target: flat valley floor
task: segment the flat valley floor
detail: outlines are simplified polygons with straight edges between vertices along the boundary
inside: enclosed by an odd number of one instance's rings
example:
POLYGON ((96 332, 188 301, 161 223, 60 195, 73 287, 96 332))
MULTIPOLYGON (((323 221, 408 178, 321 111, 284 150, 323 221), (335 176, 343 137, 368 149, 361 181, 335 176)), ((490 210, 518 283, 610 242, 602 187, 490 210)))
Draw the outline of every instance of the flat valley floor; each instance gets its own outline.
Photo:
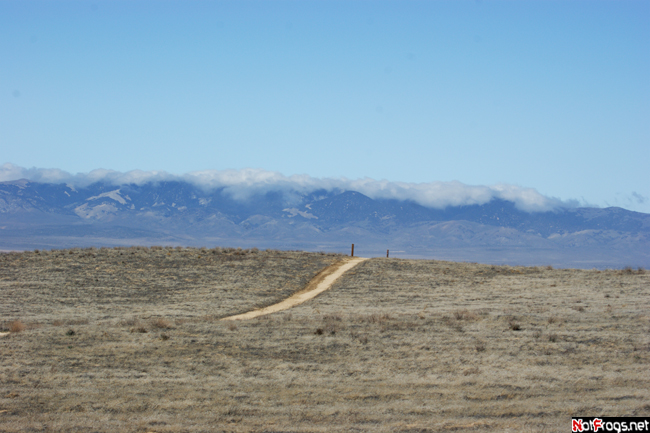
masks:
POLYGON ((0 254, 0 432, 37 432, 435 432, 440 431, 569 432, 571 416, 650 416, 650 273, 634 269, 601 271, 500 266, 420 260, 372 259, 357 265, 320 296, 289 310, 245 321, 220 321, 225 317, 273 304, 302 289, 322 269, 344 258, 333 254, 255 250, 133 247, 112 249, 81 249, 0 254))

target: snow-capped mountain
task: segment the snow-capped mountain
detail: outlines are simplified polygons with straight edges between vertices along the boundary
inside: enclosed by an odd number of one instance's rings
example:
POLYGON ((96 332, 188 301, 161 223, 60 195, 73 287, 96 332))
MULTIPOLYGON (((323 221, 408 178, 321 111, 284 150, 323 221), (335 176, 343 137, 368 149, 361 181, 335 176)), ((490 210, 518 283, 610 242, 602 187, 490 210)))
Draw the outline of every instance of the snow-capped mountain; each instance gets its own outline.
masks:
POLYGON ((358 254, 372 256, 385 255, 386 249, 391 249, 394 257, 420 257, 502 263, 589 267, 650 266, 650 215, 617 208, 560 208, 544 212, 526 212, 518 209, 513 202, 496 198, 485 204, 432 209, 413 202, 390 199, 372 199, 356 191, 318 190, 308 193, 293 191, 254 192, 245 198, 233 196, 222 188, 207 190, 183 181, 115 185, 107 183, 95 183, 85 187, 18 180, 0 183, 0 250, 136 244, 224 245, 248 247, 347 251, 351 243, 356 243, 358 254))

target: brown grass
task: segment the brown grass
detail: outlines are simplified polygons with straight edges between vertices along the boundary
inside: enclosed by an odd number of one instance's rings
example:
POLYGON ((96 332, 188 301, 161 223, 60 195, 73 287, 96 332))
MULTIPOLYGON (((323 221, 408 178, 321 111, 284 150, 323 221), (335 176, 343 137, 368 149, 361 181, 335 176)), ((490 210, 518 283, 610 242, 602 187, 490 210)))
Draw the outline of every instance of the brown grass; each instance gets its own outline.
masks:
POLYGON ((276 302, 303 287, 309 279, 337 257, 295 252, 150 248, 145 250, 115 249, 8 254, 0 256, 0 317, 21 318, 26 330, 0 340, 0 411, 0 431, 93 431, 174 432, 178 431, 299 432, 565 431, 571 416, 595 413, 611 416, 648 416, 650 412, 650 314, 649 273, 504 267, 433 261, 374 259, 357 266, 321 296, 290 310, 248 321, 220 322, 218 318, 276 302))

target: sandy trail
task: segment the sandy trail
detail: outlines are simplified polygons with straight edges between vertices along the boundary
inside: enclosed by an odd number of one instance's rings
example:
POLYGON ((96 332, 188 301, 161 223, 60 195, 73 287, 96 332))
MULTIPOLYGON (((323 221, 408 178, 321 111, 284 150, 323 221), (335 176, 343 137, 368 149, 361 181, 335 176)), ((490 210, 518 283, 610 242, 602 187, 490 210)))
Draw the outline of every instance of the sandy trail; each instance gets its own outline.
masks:
POLYGON ((246 320, 265 315, 285 310, 303 303, 315 297, 319 294, 329 289, 338 278, 358 264, 369 259, 365 258, 355 257, 343 260, 327 267, 313 278, 303 290, 276 304, 263 308, 250 311, 246 313, 226 317, 220 320, 246 320))

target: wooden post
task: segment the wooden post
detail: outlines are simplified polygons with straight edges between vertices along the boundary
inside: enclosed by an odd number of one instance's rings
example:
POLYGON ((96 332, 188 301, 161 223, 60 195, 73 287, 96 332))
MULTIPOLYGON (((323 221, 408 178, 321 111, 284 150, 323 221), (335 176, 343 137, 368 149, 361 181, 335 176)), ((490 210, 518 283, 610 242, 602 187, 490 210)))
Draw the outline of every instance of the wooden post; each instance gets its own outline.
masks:
POLYGON ((386 257, 389 258, 389 249, 387 249, 387 252, 386 257))
POLYGON ((351 257, 354 257, 354 244, 352 244, 351 249, 351 257))

